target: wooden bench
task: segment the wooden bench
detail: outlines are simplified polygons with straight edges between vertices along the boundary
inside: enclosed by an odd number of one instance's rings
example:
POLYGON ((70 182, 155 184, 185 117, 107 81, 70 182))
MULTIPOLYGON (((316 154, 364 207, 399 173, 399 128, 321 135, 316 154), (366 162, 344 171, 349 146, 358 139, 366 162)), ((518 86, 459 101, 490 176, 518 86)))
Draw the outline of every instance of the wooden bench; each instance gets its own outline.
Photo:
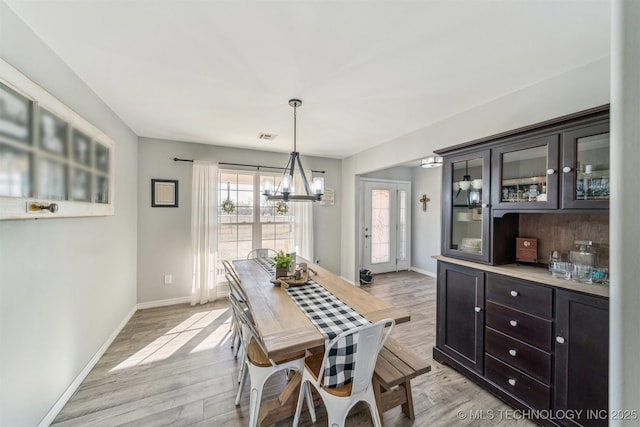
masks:
POLYGON ((402 411, 411 421, 415 418, 410 380, 431 370, 431 366, 416 353, 389 337, 380 352, 377 360, 373 378, 373 386, 379 413, 381 421, 383 412, 402 404, 402 411))

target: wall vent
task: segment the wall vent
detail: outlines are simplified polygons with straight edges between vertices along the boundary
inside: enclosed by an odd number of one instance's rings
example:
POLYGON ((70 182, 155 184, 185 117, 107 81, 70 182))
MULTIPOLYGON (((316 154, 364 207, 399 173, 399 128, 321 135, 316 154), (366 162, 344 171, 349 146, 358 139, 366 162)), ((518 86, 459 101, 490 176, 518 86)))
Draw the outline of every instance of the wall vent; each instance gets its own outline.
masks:
POLYGON ((276 134, 260 133, 259 132, 258 139, 265 140, 274 140, 277 136, 276 134))

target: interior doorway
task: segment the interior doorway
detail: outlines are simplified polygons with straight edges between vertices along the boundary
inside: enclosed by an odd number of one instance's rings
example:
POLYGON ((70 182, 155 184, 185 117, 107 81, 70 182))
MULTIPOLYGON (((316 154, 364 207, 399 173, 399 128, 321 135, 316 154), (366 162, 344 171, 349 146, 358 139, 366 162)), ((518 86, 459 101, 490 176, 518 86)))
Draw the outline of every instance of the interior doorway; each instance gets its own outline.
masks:
POLYGON ((411 196, 411 183, 407 181, 368 179, 362 178, 361 209, 361 264, 362 268, 370 270, 375 274, 409 269, 411 257, 410 253, 411 243, 411 211, 409 203, 411 196))

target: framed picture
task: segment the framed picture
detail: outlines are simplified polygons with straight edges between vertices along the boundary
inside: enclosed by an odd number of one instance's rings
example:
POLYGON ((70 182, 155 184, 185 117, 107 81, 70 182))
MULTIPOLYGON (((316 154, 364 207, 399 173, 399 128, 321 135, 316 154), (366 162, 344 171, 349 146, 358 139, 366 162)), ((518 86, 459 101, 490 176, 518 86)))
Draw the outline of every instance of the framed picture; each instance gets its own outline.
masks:
POLYGON ((152 194, 152 207, 178 207, 178 180, 153 179, 151 180, 152 194))
POLYGON ((0 135, 10 138, 16 141, 28 144, 30 140, 31 116, 32 112, 31 101, 16 92, 0 82, 0 135))
POLYGON ((67 127, 68 129, 68 124, 45 109, 40 109, 40 147, 45 151, 62 156, 66 156, 67 127))

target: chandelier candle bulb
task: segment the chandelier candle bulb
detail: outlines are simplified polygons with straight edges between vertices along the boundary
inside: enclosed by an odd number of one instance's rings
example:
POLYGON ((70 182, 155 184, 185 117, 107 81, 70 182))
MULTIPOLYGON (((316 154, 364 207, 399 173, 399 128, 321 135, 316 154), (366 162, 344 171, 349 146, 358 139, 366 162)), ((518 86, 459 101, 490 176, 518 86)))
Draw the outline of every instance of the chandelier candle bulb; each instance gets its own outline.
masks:
POLYGON ((320 177, 317 177, 313 178, 313 190, 316 195, 323 195, 324 193, 324 179, 320 177))
POLYGON ((289 175, 284 175, 281 182, 282 191, 285 192, 291 192, 291 176, 289 175))
POLYGON ((265 180, 264 182, 264 186, 263 188, 264 192, 269 193, 271 193, 273 189, 273 182, 270 180, 265 180))

